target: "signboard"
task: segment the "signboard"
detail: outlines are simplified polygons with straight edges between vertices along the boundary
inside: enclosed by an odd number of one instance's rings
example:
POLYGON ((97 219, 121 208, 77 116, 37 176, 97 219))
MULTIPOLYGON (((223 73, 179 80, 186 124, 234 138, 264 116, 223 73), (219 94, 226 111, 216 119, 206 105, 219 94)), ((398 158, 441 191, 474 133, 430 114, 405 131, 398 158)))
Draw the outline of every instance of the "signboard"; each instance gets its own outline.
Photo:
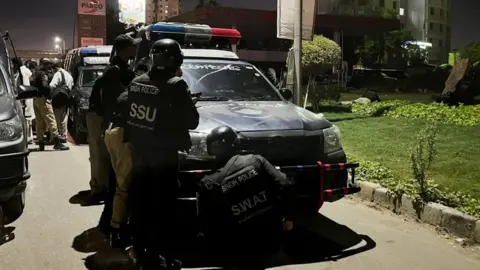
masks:
POLYGON ((78 0, 78 14, 81 15, 88 15, 105 16, 106 14, 106 0, 78 0))
POLYGON ((104 40, 103 38, 87 37, 81 37, 80 42, 80 46, 83 47, 84 47, 92 45, 97 46, 104 45, 104 40))
POLYGON ((277 0, 277 38, 294 40, 295 17, 297 1, 303 1, 302 22, 302 40, 312 40, 314 34, 317 0, 277 0))
POLYGON ((142 22, 144 23, 146 19, 146 13, 145 4, 146 0, 118 0, 120 9, 120 13, 119 16, 120 22, 127 24, 136 24, 142 22))
POLYGON ((106 37, 106 17, 101 16, 85 15, 79 15, 78 18, 78 29, 79 37, 106 37))
MULTIPOLYGON (((102 42, 100 45, 106 44, 104 42, 107 37, 107 20, 105 16, 91 15, 82 15, 78 14, 77 17, 78 45, 82 47, 82 38, 97 38, 99 41, 101 38, 102 42)), ((93 43, 89 45, 94 45, 93 43)), ((95 41, 97 43, 99 43, 95 41)))

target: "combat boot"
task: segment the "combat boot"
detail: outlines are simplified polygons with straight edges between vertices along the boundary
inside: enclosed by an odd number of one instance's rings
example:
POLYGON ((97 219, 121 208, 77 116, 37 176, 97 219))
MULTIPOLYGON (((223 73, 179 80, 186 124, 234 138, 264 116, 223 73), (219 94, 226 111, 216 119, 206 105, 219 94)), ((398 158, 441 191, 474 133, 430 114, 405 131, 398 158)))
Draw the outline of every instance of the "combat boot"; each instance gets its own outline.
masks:
POLYGON ((61 151, 68 150, 69 150, 69 147, 63 144, 60 139, 59 137, 55 137, 53 141, 54 141, 54 144, 53 149, 58 150, 63 150, 61 151))
POLYGON ((121 228, 117 229, 118 228, 113 228, 111 229, 110 238, 110 246, 113 248, 118 248, 125 249, 131 245, 131 240, 130 235, 126 229, 125 228, 121 228))
POLYGON ((38 147, 39 145, 38 151, 44 151, 45 149, 45 141, 40 139, 39 141, 38 139, 38 147))

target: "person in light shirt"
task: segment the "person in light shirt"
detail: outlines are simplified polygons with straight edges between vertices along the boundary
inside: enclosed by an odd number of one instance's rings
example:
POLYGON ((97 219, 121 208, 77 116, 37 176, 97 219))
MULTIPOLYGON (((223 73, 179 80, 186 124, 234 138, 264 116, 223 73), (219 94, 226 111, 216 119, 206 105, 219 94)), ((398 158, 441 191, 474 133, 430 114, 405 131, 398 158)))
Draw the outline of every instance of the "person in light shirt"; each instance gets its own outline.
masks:
MULTIPOLYGON (((70 73, 63 69, 63 64, 60 60, 53 64, 53 68, 55 73, 50 83, 51 90, 60 86, 64 83, 70 91, 74 85, 74 80, 70 73)), ((60 138, 63 143, 66 143, 67 139, 67 116, 68 110, 67 106, 63 106, 58 108, 54 108, 54 113, 57 124, 58 129, 60 138)))

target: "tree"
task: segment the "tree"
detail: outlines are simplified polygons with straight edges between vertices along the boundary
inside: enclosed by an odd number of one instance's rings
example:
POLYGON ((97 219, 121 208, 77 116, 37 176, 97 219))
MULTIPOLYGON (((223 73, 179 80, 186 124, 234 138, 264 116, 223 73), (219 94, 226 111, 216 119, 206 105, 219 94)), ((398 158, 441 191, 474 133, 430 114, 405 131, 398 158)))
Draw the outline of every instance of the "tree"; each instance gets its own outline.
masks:
MULTIPOLYGON (((332 91, 329 86, 317 85, 315 78, 316 75, 321 75, 328 71, 332 70, 332 66, 338 66, 341 61, 341 48, 336 42, 320 35, 321 36, 314 36, 312 41, 302 41, 303 50, 302 57, 303 75, 308 78, 308 85, 302 89, 301 99, 308 99, 313 107, 313 110, 317 111, 320 100, 325 98, 327 93, 333 92, 332 91)), ((332 90, 339 96, 341 92, 337 89, 332 90)))
POLYGON ((334 66, 340 64, 341 58, 341 50, 339 45, 335 42, 323 36, 319 36, 315 35, 312 41, 303 41, 302 47, 303 45, 302 64, 305 69, 310 69, 325 68, 329 69, 334 66))
POLYGON ((459 52, 460 58, 469 60, 469 63, 474 63, 480 61, 480 43, 476 43, 474 42, 465 46, 459 50, 459 52))
POLYGON ((106 15, 107 34, 106 32, 107 40, 107 44, 113 44, 116 37, 124 32, 126 25, 120 22, 119 19, 119 15, 116 11, 116 10, 112 5, 107 2, 106 15))
POLYGON ((405 46, 406 42, 414 40, 414 38, 410 30, 404 29, 397 30, 386 32, 375 33, 365 36, 364 45, 358 47, 356 50, 357 57, 362 59, 362 61, 366 66, 387 64, 389 61, 389 57, 399 60, 405 64, 408 62, 408 52, 405 46))

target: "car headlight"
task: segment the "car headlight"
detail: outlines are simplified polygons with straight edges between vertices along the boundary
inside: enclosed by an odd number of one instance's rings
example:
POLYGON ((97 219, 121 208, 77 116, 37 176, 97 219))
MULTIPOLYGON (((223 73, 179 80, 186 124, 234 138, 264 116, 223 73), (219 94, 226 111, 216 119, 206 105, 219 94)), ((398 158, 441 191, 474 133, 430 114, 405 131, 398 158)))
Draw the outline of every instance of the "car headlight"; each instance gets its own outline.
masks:
POLYGON ((22 128, 23 130, 22 122, 19 115, 18 115, 13 118, 6 121, 4 121, 0 122, 0 141, 14 141, 20 139, 22 135, 22 128))
POLYGON ((334 125, 330 126, 332 127, 323 130, 324 140, 324 153, 326 154, 334 152, 342 149, 341 140, 341 136, 340 131, 338 127, 334 125))
POLYGON ((190 135, 192 146, 189 150, 189 154, 188 154, 190 157, 199 158, 208 156, 207 146, 206 142, 206 138, 205 134, 192 132, 191 131, 190 135))

